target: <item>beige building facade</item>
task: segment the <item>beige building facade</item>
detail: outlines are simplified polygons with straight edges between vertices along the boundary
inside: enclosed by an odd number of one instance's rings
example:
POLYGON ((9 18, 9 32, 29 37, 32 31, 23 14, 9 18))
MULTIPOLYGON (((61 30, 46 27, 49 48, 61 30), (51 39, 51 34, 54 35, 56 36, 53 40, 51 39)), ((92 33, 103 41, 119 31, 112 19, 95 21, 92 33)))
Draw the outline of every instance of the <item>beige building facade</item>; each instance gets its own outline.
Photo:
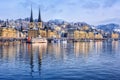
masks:
POLYGON ((0 37, 3 38, 16 38, 17 36, 17 31, 15 29, 11 28, 0 28, 0 37))

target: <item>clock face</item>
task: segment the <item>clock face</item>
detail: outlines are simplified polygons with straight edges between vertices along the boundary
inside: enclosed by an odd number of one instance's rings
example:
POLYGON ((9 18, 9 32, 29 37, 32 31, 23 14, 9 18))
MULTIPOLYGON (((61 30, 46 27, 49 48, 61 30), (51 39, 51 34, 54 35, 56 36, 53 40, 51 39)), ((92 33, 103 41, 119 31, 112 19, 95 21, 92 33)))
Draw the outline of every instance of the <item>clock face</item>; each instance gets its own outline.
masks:
POLYGON ((32 23, 31 22, 29 27, 32 28, 34 27, 34 24, 32 23))
POLYGON ((42 27, 42 23, 40 21, 38 24, 39 29, 40 28, 42 27))
POLYGON ((37 24, 40 25, 41 25, 41 23, 37 24))

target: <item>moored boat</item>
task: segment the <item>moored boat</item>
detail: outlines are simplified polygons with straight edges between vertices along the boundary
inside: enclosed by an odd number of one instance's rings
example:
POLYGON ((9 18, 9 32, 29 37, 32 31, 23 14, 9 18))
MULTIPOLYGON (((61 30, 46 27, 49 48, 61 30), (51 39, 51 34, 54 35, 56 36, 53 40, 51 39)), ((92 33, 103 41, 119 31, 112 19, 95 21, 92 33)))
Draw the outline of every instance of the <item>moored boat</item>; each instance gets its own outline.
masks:
POLYGON ((60 43, 60 39, 54 39, 53 38, 52 43, 60 43))
POLYGON ((64 38, 60 40, 62 42, 60 43, 66 44, 67 43, 67 39, 64 38))
POLYGON ((31 43, 47 43, 47 39, 46 38, 42 38, 36 37, 38 38, 33 38, 31 39, 31 43))
POLYGON ((47 39, 46 38, 42 38, 40 35, 39 37, 33 38, 28 38, 27 42, 30 43, 47 43, 47 39))

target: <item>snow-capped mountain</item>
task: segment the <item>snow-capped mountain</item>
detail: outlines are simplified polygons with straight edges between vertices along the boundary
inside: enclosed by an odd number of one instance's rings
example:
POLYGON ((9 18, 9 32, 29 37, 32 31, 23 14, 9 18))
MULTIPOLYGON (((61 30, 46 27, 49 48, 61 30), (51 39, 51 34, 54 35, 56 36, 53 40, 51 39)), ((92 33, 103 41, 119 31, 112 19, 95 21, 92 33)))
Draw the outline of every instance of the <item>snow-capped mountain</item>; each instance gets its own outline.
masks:
POLYGON ((105 31, 106 32, 111 32, 115 31, 120 32, 120 25, 112 23, 111 24, 101 25, 96 26, 97 29, 100 29, 105 31))

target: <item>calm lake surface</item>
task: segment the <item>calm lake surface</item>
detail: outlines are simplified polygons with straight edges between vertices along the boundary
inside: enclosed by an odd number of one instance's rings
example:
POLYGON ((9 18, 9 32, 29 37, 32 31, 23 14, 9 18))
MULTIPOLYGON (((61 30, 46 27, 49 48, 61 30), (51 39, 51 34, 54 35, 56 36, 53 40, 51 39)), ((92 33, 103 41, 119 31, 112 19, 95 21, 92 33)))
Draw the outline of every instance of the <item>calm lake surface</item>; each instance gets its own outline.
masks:
POLYGON ((120 80, 120 43, 119 41, 115 41, 109 42, 106 41, 102 42, 82 42, 63 44, 54 44, 50 43, 46 45, 47 44, 28 44, 24 43, 15 45, 7 46, 0 46, 0 80, 120 80))

